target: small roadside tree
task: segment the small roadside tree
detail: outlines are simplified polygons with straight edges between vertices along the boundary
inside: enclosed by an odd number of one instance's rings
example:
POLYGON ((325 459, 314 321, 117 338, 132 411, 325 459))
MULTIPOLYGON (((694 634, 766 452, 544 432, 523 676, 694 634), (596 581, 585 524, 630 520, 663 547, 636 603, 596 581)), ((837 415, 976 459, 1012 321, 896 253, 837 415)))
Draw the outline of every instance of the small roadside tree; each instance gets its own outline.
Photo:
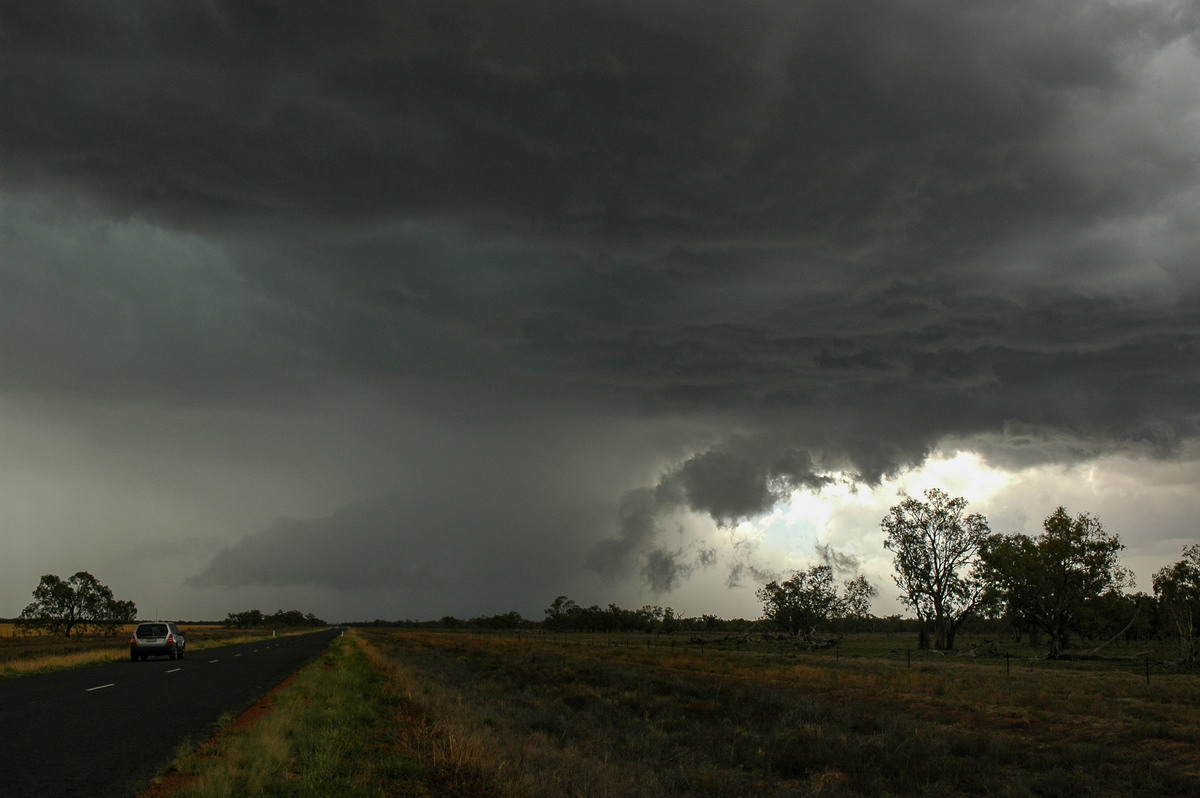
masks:
POLYGON ((119 626, 136 620, 136 605, 131 601, 116 600, 110 588, 85 571, 80 571, 65 580, 54 574, 43 575, 33 593, 34 601, 25 607, 16 622, 19 627, 32 630, 40 630, 69 637, 73 631, 115 631, 119 626))
POLYGON ((785 581, 772 580, 756 591, 756 596, 763 604, 763 615, 792 636, 811 640, 817 628, 827 625, 835 618, 865 615, 869 613, 871 599, 876 590, 861 576, 846 582, 841 592, 835 587, 832 568, 826 565, 816 565, 805 571, 796 571, 785 581))
POLYGON ((1153 578, 1153 588, 1161 613, 1171 625, 1176 635, 1183 664, 1191 668, 1195 663, 1197 653, 1195 639, 1196 622, 1200 619, 1200 545, 1193 545, 1183 548, 1181 560, 1156 572, 1153 578))
POLYGON ((956 634, 962 623, 980 607, 985 598, 984 584, 973 574, 980 547, 990 530, 982 514, 966 514, 966 499, 952 497, 939 489, 929 489, 924 492, 925 502, 906 496, 900 504, 893 506, 880 523, 886 535, 884 546, 894 553, 895 581, 903 592, 900 598, 903 604, 915 612, 921 624, 919 643, 921 648, 929 648, 931 633, 933 648, 945 650, 953 649, 956 634))
POLYGON ((1132 585, 1132 575, 1119 564, 1118 554, 1124 547, 1118 536, 1107 533, 1098 519, 1084 513, 1072 518, 1060 507, 1044 521, 1044 532, 1035 539, 1020 533, 990 535, 983 546, 981 573, 1011 617, 1022 619, 1045 632, 1050 640, 1049 657, 1060 657, 1068 646, 1070 634, 1079 628, 1087 604, 1098 600, 1106 593, 1132 585))

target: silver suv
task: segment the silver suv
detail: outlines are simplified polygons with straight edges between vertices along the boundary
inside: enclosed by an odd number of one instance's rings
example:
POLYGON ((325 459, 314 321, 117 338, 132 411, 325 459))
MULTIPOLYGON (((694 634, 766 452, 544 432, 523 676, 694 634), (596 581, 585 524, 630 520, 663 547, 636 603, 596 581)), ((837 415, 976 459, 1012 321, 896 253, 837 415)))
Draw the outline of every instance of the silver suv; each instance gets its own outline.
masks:
POLYGON ((175 624, 170 622, 147 622, 138 625, 130 639, 130 655, 131 661, 145 660, 147 656, 169 656, 171 660, 184 659, 185 645, 185 637, 175 624))

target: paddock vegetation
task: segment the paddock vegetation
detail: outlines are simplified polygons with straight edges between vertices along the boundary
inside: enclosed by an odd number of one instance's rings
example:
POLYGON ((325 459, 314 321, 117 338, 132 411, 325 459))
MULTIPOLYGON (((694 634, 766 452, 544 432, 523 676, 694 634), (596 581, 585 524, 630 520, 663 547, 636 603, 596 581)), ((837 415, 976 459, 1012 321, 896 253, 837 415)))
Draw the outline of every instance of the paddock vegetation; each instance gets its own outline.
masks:
POLYGON ((1079 661, 1047 669, 1043 659, 920 656, 879 639, 863 641, 877 656, 852 656, 838 649, 806 654, 715 645, 657 646, 635 637, 541 639, 536 635, 513 637, 396 633, 367 636, 394 669, 406 716, 400 742, 427 766, 435 791, 519 796, 952 795, 1178 795, 1200 793, 1200 684, 1194 675, 1153 669, 1147 682, 1144 658, 1079 661))
POLYGON ((213 748, 178 765, 188 776, 187 796, 234 795, 247 786, 229 774, 255 774, 237 763, 263 760, 256 751, 272 749, 274 775, 261 794, 395 796, 459 795, 535 798, 622 796, 1171 796, 1200 794, 1200 692, 1197 677, 1131 651, 1114 659, 1047 663, 1042 657, 991 655, 978 655, 938 656, 901 647, 904 641, 886 636, 846 639, 840 647, 808 653, 763 640, 758 647, 726 641, 634 635, 504 634, 360 629, 343 639, 367 655, 347 659, 336 653, 306 670, 302 701, 289 704, 287 723, 232 730, 213 748), (337 688, 349 668, 371 668, 383 682, 349 691, 337 688), (328 735, 328 744, 304 729, 323 728, 332 712, 353 722, 354 734, 328 735))

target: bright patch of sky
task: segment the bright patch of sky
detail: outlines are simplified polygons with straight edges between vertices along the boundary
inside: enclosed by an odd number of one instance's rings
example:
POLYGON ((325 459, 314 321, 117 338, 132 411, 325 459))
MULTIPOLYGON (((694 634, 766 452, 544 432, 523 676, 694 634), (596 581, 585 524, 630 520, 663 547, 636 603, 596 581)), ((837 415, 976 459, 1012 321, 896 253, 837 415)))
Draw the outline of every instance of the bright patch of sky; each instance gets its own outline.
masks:
MULTIPOLYGON (((835 475, 836 482, 820 491, 798 490, 769 514, 740 523, 733 532, 736 536, 757 542, 760 558, 783 573, 821 563, 824 549, 856 561, 860 570, 880 589, 876 612, 899 612, 893 594, 891 555, 884 548, 880 520, 904 493, 919 498, 926 489, 936 487, 952 495, 967 497, 969 510, 976 511, 1020 479, 1020 475, 991 468, 976 453, 958 452, 940 454, 929 459, 919 468, 907 471, 874 487, 857 485, 846 475, 835 475)), ((843 577, 850 577, 849 569, 839 568, 843 577)))
MULTIPOLYGON (((729 541, 753 541, 759 566, 782 575, 822 563, 822 550, 857 560, 858 569, 880 590, 873 607, 877 614, 904 613, 894 584, 891 552, 884 549, 880 520, 905 494, 918 498, 930 487, 967 499, 969 512, 983 513, 993 532, 1040 534, 1042 521, 1061 504, 1073 515, 1084 512, 1099 518, 1107 530, 1120 536, 1127 545, 1123 560, 1137 575, 1136 589, 1150 592, 1152 572, 1178 558, 1181 546, 1194 539, 1194 526, 1183 512, 1173 512, 1171 519, 1149 531, 1142 520, 1182 502, 1193 512, 1200 511, 1200 500, 1185 495, 1200 466, 1193 457, 1182 463, 1112 456, 1072 466, 1045 466, 1014 471, 991 467, 976 453, 962 451, 937 453, 922 465, 872 487, 856 485, 846 477, 819 492, 800 490, 765 516, 743 522, 727 533, 729 541)), ((845 570, 839 575, 847 579, 852 572, 845 570)))

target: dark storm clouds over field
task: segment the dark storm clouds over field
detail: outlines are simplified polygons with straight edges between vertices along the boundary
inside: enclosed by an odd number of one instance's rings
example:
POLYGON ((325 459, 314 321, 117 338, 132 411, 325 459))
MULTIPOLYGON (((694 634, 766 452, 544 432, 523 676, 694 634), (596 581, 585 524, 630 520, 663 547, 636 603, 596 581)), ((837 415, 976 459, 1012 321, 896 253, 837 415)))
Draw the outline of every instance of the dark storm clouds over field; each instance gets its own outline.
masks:
MULTIPOLYGON (((780 565, 719 531, 768 511, 795 489, 819 490, 849 474, 869 488, 940 451, 969 450, 1012 472, 1127 457, 1194 490, 1200 353, 1198 13, 1190 2, 522 3, 9 2, 0 8, 0 451, 6 541, 1 615, 20 611, 40 573, 90 569, 120 596, 195 616, 277 604, 351 617, 523 611, 535 616, 558 592, 601 603, 663 600, 697 571, 719 571, 743 586, 780 565)), ((1170 558, 1186 535, 1178 507, 1156 505, 1141 527, 1115 529, 1133 550, 1170 558)), ((1053 505, 1011 510, 1035 526, 1053 505)), ((856 536, 879 538, 877 515, 856 536)))

